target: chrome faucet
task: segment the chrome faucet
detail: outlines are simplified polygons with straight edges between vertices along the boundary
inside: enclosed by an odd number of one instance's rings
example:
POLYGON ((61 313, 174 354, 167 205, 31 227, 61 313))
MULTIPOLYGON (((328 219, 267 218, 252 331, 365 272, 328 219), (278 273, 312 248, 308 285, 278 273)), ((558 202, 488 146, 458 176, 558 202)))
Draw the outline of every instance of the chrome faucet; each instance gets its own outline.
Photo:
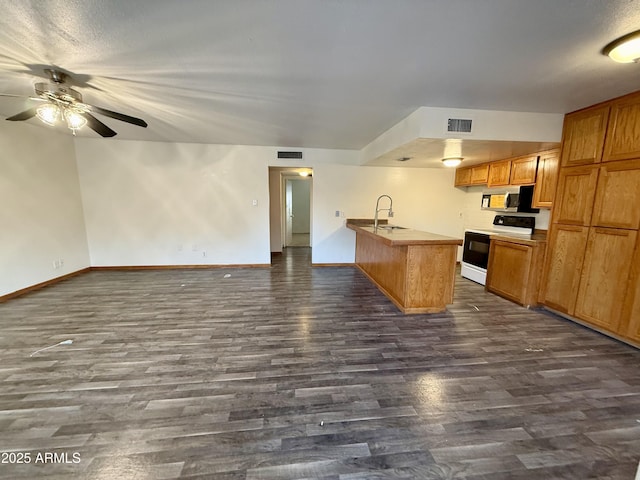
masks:
POLYGON ((393 217, 394 214, 392 208, 392 198, 388 195, 385 194, 378 197, 376 204, 376 206, 374 218, 374 229, 378 229, 378 215, 379 211, 386 210, 388 211, 388 217, 393 217), (388 208, 379 208, 379 201, 384 197, 385 197, 389 199, 390 203, 388 208))

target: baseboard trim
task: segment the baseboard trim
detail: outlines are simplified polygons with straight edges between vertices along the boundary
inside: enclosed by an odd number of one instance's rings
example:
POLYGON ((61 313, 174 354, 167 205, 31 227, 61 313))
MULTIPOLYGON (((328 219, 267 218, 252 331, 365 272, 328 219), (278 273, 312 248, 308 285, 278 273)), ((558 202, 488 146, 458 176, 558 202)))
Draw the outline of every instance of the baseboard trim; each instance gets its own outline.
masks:
POLYGON ((631 339, 621 336, 592 324, 550 307, 542 304, 541 308, 567 320, 571 321, 577 324, 618 341, 624 343, 637 349, 640 349, 640 343, 637 343, 631 339))
POLYGON ((89 272, 91 269, 91 267, 87 267, 82 269, 36 284, 16 291, 5 295, 0 296, 0 303, 2 303, 9 300, 41 289, 52 285, 73 277, 89 272))
POLYGON ((93 266, 84 268, 22 289, 0 296, 0 303, 13 299, 55 284, 70 278, 93 271, 126 271, 149 270, 164 270, 187 269, 211 269, 234 268, 270 268, 271 264, 239 264, 219 265, 215 264, 209 265, 205 264, 199 265, 157 265, 135 266, 93 266))
POLYGON ((234 268, 270 268, 271 264, 197 264, 193 265, 151 265, 129 266, 94 266, 90 267, 90 271, 125 271, 148 270, 165 270, 188 269, 211 269, 234 268))
POLYGON ((311 263, 312 267, 354 267, 357 266, 353 263, 311 263))

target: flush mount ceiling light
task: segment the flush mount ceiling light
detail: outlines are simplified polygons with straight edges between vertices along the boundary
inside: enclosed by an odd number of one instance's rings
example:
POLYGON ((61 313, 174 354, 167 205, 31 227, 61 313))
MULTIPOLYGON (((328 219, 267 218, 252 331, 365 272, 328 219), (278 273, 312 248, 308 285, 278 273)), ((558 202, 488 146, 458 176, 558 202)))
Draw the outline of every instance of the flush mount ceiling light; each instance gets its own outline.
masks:
POLYGON ((441 159, 445 167, 454 167, 459 166, 463 159, 462 157, 451 157, 447 158, 441 159))
POLYGON ((640 31, 635 31, 617 39, 608 44, 602 51, 603 54, 608 56, 613 60, 620 63, 638 63, 640 60, 640 31))

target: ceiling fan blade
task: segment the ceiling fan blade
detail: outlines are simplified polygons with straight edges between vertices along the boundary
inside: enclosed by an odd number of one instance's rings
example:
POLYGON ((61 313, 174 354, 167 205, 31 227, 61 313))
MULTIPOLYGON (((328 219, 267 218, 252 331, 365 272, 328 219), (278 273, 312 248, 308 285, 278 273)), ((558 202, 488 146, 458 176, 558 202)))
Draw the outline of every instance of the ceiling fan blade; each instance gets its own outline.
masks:
POLYGON ((10 117, 6 118, 6 120, 11 121, 22 121, 27 120, 35 116, 37 112, 37 107, 32 107, 34 108, 29 109, 17 114, 10 117))
POLYGON ((21 95, 8 94, 4 94, 0 93, 0 97, 7 97, 20 98, 24 98, 29 100, 40 101, 47 101, 47 100, 40 97, 36 97, 21 95))
POLYGON ((120 113, 116 112, 92 105, 87 105, 90 107, 91 111, 112 118, 125 122, 146 128, 148 125, 144 120, 134 117, 120 113))
POLYGON ((87 124, 91 129, 95 131, 103 137, 112 137, 118 134, 106 125, 87 112, 80 114, 87 120, 87 124))

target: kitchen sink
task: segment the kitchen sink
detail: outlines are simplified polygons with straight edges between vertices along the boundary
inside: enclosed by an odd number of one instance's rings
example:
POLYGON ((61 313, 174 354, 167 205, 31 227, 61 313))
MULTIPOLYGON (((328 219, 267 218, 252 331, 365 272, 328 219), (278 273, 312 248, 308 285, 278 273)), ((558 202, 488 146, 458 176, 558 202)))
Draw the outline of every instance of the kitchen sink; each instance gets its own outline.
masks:
POLYGON ((390 225, 387 224, 383 225, 378 225, 378 228, 388 230, 402 229, 406 229, 409 227, 403 227, 394 225, 390 225))

